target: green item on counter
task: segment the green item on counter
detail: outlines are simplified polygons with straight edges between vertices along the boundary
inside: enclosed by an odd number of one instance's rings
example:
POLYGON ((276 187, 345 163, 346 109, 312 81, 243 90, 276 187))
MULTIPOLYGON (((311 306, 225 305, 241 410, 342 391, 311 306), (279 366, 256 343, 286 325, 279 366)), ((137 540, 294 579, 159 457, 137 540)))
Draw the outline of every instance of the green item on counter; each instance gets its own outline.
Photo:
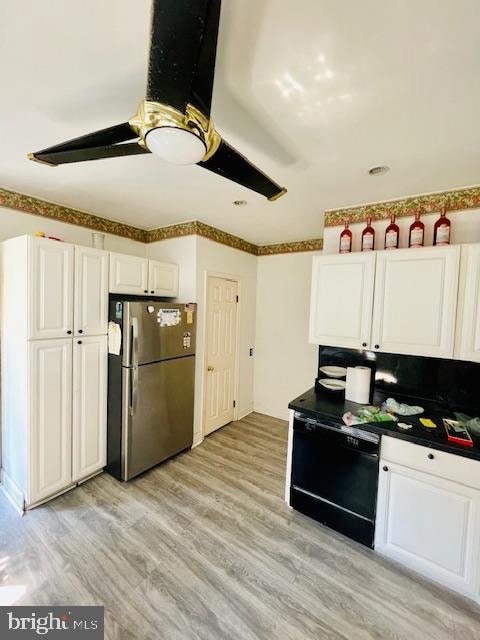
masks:
POLYGON ((359 424, 373 422, 388 422, 397 421, 396 417, 388 413, 382 411, 379 407, 373 406, 363 406, 358 409, 356 413, 348 412, 344 414, 343 419, 344 423, 349 426, 359 424))

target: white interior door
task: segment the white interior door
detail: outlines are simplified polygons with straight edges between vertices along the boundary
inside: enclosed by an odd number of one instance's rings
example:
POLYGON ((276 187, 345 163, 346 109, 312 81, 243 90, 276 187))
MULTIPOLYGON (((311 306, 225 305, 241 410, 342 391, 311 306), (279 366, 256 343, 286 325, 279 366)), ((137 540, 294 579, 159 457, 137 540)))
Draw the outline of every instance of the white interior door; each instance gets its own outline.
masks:
POLYGON ((31 390, 30 425, 30 458, 31 462, 30 475, 31 480, 27 500, 28 504, 32 504, 57 493, 71 485, 71 431, 72 409, 72 338, 30 342, 30 368, 31 390))
POLYGON ((448 246, 378 252, 377 261, 372 336, 373 349, 393 353, 449 358, 453 356, 456 307, 458 286, 460 246, 448 246))
POLYGON ((340 255, 317 256, 313 257, 309 341, 313 344, 361 349, 370 347, 370 340, 375 270, 375 252, 340 255))
POLYGON ((42 238, 29 238, 29 294, 30 298, 29 327, 29 338, 34 339, 44 339, 65 337, 73 334, 73 285, 74 247, 70 244, 42 238))
POLYGON ((76 336, 89 335, 106 335, 108 328, 108 273, 109 259, 108 252, 86 247, 76 246, 75 251, 75 286, 74 319, 74 331, 76 336))
POLYGON ((234 417, 235 372, 236 364, 237 338, 237 308, 238 282, 218 277, 208 277, 207 288, 207 315, 206 376, 205 422, 204 430, 205 436, 232 421, 234 417))
POLYGON ((107 409, 107 336, 93 336, 74 341, 73 350, 73 441, 72 445, 73 475, 73 480, 78 481, 100 470, 106 465, 107 409))

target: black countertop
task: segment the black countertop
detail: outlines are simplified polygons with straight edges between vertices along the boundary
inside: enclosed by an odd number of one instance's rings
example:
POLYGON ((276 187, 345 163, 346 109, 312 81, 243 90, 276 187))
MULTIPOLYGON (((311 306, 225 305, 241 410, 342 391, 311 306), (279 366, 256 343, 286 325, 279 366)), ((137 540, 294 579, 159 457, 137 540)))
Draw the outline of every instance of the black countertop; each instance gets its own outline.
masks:
MULTIPOLYGON (((397 401, 411 404, 418 404, 424 407, 424 413, 418 416, 399 416, 399 421, 413 425, 412 429, 405 431, 399 429, 396 422, 364 423, 355 426, 361 429, 382 435, 386 435, 415 443, 424 446, 469 458, 480 460, 480 439, 471 434, 475 447, 468 447, 449 443, 443 425, 442 418, 455 418, 454 413, 438 404, 417 399, 415 403, 411 399, 403 399, 398 396, 394 396, 397 401), (438 425, 436 429, 428 429, 422 426, 418 420, 422 418, 429 418, 438 425)), ((289 403, 289 408, 303 413, 313 417, 324 416, 339 420, 343 425, 342 416, 349 411, 355 413, 361 405, 344 399, 343 393, 327 391, 317 391, 313 388, 289 403)), ((372 404, 378 406, 387 398, 386 394, 375 391, 372 404)))

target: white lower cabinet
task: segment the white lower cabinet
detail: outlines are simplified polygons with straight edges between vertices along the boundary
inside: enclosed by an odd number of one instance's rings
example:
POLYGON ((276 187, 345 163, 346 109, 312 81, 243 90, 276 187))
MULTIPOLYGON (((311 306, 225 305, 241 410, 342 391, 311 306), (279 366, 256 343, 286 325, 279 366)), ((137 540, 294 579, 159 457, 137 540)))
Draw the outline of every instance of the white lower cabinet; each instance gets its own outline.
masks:
POLYGON ((27 504, 35 503, 63 490, 72 483, 71 465, 72 399, 72 339, 65 339, 34 341, 30 343, 29 353, 30 367, 30 436, 29 440, 30 462, 30 481, 25 497, 27 504))
POLYGON ((92 336, 79 339, 62 339, 38 341, 31 341, 29 347, 30 414, 27 454, 30 469, 23 493, 26 508, 33 506, 73 486, 79 481, 88 477, 101 470, 106 463, 107 379, 107 336, 92 336))
POLYGON ((107 402, 107 336, 92 336, 73 341, 73 398, 72 449, 72 480, 76 482, 85 478, 103 468, 106 464, 106 436, 107 402))
MULTIPOLYGON (((471 598, 479 600, 480 586, 480 489, 382 458, 380 464, 375 543, 375 550, 434 580, 471 598)), ((476 462, 449 454, 443 454, 440 465, 448 464, 448 475, 455 475, 455 464, 460 471, 463 460, 471 465, 476 462)), ((425 459, 435 464, 436 453, 425 454, 425 459)), ((420 450, 430 451, 416 445, 409 445, 420 450)), ((472 476, 472 482, 479 482, 480 478, 472 476)))

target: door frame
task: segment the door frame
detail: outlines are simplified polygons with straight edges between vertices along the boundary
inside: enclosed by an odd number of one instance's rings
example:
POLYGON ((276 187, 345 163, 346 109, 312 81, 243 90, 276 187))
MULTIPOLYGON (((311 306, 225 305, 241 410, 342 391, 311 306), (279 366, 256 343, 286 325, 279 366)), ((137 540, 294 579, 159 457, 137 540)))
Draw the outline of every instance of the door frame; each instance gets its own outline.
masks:
POLYGON ((207 372, 208 340, 208 290, 209 278, 217 278, 232 281, 237 283, 237 293, 239 300, 237 305, 235 329, 236 337, 235 353, 234 374, 234 398, 235 404, 233 414, 233 421, 238 420, 239 410, 238 398, 239 394, 239 366, 240 344, 240 323, 242 298, 241 294, 242 280, 240 276, 219 272, 206 270, 205 274, 204 285, 204 312, 203 316, 204 324, 204 350, 202 366, 202 382, 203 386, 202 401, 202 439, 205 439, 206 409, 207 388, 206 379, 207 372))

